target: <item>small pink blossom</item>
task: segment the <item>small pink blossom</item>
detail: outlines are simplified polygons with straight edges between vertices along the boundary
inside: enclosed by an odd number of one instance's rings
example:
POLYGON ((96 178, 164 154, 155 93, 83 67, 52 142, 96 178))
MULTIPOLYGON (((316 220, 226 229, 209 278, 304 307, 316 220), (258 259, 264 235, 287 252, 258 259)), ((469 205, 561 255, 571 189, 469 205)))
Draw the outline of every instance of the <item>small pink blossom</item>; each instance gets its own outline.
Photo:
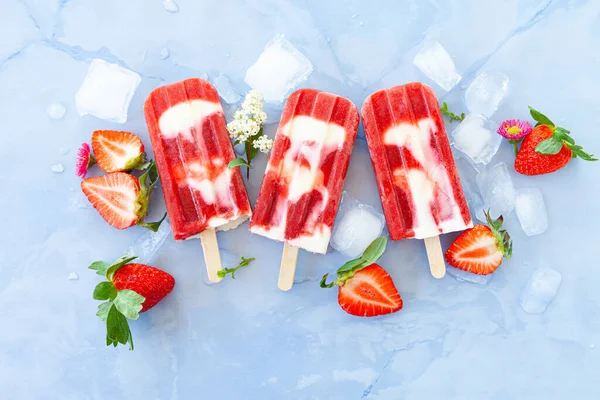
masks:
POLYGON ((83 143, 77 152, 77 157, 75 169, 76 171, 76 175, 84 179, 88 170, 91 166, 95 164, 95 160, 91 152, 90 147, 87 143, 83 143))
POLYGON ((498 134, 511 141, 515 140, 518 141, 522 139, 526 136, 530 134, 532 130, 532 125, 528 121, 524 121, 517 119, 511 119, 503 122, 500 126, 497 131, 498 134))

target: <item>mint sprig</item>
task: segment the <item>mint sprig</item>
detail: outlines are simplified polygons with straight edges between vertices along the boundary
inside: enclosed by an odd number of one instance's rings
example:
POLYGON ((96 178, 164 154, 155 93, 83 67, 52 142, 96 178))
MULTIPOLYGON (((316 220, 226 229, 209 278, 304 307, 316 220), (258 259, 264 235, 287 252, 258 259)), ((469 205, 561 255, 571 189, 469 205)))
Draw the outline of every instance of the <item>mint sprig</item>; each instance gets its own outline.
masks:
POLYGON ((218 277, 223 278, 230 274, 232 279, 235 279, 235 274, 237 270, 250 264, 253 260, 254 262, 255 258, 246 258, 242 256, 241 259, 240 263, 236 267, 232 268, 226 268, 222 269, 217 272, 218 277))
POLYGON ((152 160, 144 164, 148 169, 139 177, 140 191, 135 206, 135 212, 139 217, 139 218, 136 224, 152 231, 157 232, 161 224, 167 216, 166 212, 159 221, 149 223, 145 222, 145 217, 147 213, 150 200, 150 196, 159 181, 159 177, 157 167, 154 161, 152 160))
POLYGON ((539 111, 529 106, 531 116, 536 122, 536 126, 545 125, 552 129, 553 133, 553 136, 538 143, 535 149, 536 153, 544 155, 554 155, 559 153, 564 145, 571 150, 574 158, 580 158, 587 161, 597 161, 597 159, 591 154, 586 153, 581 146, 577 145, 574 140, 570 135, 570 131, 564 128, 557 126, 546 116, 539 111))
POLYGON ((443 102, 442 106, 440 109, 443 115, 445 115, 449 117, 451 122, 455 120, 458 121, 463 121, 465 117, 465 113, 464 112, 459 116, 450 111, 449 112, 448 106, 446 102, 443 102))
POLYGON ((347 280, 351 278, 358 271, 374 263, 382 256, 385 251, 387 240, 384 236, 377 238, 368 246, 360 257, 347 262, 336 271, 337 275, 336 280, 330 283, 326 283, 329 273, 325 274, 320 281, 320 288, 331 288, 335 286, 343 286, 347 280))
POLYGON ((134 349, 132 336, 127 319, 138 320, 145 298, 131 289, 118 290, 113 282, 114 275, 120 268, 136 258, 136 257, 123 256, 111 264, 104 261, 97 261, 92 263, 88 268, 97 272, 95 273, 103 276, 108 280, 98 283, 94 289, 93 295, 93 299, 105 301, 98 306, 98 310, 96 314, 102 321, 106 322, 106 342, 107 346, 113 345, 115 348, 119 343, 125 345, 129 344, 130 351, 134 349))

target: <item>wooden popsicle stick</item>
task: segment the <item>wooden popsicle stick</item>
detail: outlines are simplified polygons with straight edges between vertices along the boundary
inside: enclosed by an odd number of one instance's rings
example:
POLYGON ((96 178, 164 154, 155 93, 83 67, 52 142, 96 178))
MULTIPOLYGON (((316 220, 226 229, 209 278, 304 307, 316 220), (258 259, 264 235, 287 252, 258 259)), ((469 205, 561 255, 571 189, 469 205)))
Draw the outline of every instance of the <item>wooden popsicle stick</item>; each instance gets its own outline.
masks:
POLYGON ((298 248, 285 243, 284 245, 280 269, 278 284, 279 289, 286 291, 290 290, 292 288, 294 281, 296 266, 298 254, 298 248))
POLYGON ((444 259, 440 241, 439 236, 424 239, 431 273, 434 278, 440 279, 444 277, 446 272, 446 267, 444 259))
POLYGON ((201 244, 203 249, 208 278, 211 282, 216 283, 220 282, 222 278, 218 277, 218 271, 222 269, 220 254, 215 230, 211 228, 208 228, 200 233, 201 244))

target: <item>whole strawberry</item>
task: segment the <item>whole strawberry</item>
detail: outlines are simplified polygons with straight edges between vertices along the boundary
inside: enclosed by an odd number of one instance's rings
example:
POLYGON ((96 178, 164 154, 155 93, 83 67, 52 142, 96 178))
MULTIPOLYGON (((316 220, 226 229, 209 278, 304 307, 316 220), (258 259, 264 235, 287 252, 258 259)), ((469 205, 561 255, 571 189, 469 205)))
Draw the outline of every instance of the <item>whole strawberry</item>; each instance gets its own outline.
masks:
POLYGON ((94 289, 93 299, 105 301, 99 305, 97 314, 106 324, 107 329, 106 342, 107 346, 112 344, 115 348, 118 344, 129 344, 130 350, 134 349, 132 336, 127 319, 134 320, 139 319, 139 312, 144 312, 152 308, 171 292, 175 284, 174 278, 169 274, 156 268, 142 264, 127 264, 136 258, 124 256, 111 264, 103 261, 97 261, 91 264, 89 269, 95 270, 98 275, 105 276, 107 280, 99 283, 94 289))
POLYGON ((501 229, 503 221, 502 215, 496 221, 492 221, 489 212, 485 212, 488 225, 478 224, 460 234, 454 242, 449 247, 445 254, 446 261, 452 266, 462 270, 481 275, 487 275, 493 273, 501 264, 504 258, 510 258, 512 255, 512 242, 509 235, 506 231, 501 229))
POLYGON ((380 266, 374 263, 379 259, 385 250, 386 244, 386 237, 379 237, 367 248, 361 257, 347 262, 337 270, 337 276, 336 280, 328 284, 326 280, 329 274, 324 275, 320 283, 321 288, 330 288, 338 285, 338 302, 341 308, 349 314, 357 316, 370 317, 393 313, 402 309, 403 303, 390 275, 380 266))
POLYGON ((572 158, 581 158, 587 161, 596 161, 597 159, 584 151, 581 146, 576 145, 568 130, 555 126, 553 122, 543 114, 536 110, 530 107, 530 112, 533 118, 537 123, 535 127, 529 135, 525 137, 517 154, 515 161, 515 170, 520 173, 526 175, 540 175, 554 172, 562 168, 568 164, 572 158))

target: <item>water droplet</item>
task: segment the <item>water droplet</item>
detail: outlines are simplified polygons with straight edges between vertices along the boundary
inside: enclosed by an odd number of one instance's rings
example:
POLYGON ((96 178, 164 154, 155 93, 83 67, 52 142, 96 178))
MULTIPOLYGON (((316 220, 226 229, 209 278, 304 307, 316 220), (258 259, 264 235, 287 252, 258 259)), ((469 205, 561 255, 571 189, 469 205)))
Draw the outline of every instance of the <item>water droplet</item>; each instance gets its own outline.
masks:
POLYGON ((173 0, 164 0, 163 3, 165 10, 171 13, 176 13, 179 11, 179 7, 175 1, 173 0))
POLYGON ((595 344, 590 344, 590 348, 593 349, 595 349, 595 344))
POLYGON ((163 47, 160 52, 160 57, 162 60, 166 60, 170 56, 170 52, 168 48, 164 47, 163 47))
POLYGON ((359 25, 362 26, 364 25, 364 22, 362 21, 360 21, 359 25))
POLYGON ((52 103, 46 108, 46 112, 49 118, 53 119, 54 120, 58 120, 62 119, 66 112, 66 108, 60 103, 52 103))
POLYGON ((68 276, 67 280, 78 280, 79 278, 78 274, 74 273, 76 272, 71 272, 68 276))
POLYGON ((52 172, 58 173, 62 173, 64 170, 64 166, 61 164, 56 164, 51 167, 52 172))
POLYGON ((60 149, 59 147, 59 152, 61 155, 65 155, 69 154, 70 149, 61 147, 60 149))
POLYGON ((356 18, 358 14, 354 14, 350 17, 353 19, 355 19, 356 18))

